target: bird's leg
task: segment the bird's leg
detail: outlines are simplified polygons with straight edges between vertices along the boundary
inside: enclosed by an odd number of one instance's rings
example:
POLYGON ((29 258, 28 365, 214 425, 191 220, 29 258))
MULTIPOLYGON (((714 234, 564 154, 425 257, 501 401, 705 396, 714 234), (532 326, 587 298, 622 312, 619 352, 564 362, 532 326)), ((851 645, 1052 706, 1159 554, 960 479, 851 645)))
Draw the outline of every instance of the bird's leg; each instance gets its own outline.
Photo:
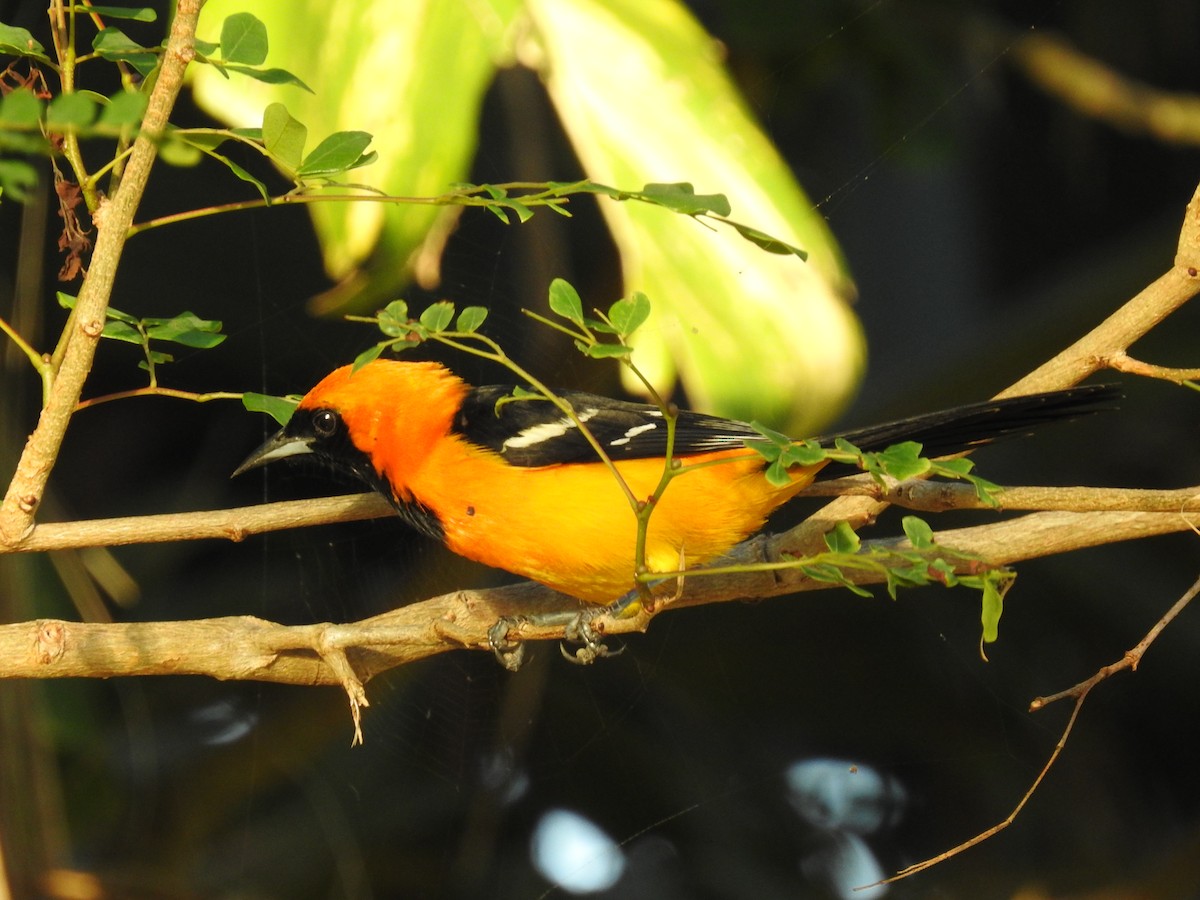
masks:
POLYGON ((587 665, 600 658, 618 655, 624 649, 613 651, 603 642, 601 635, 592 627, 592 622, 601 617, 622 618, 636 614, 642 607, 643 601, 638 590, 632 590, 608 606, 592 606, 576 611, 543 612, 533 615, 500 618, 488 631, 489 644, 500 663, 512 672, 518 670, 524 662, 525 642, 508 637, 511 629, 519 629, 524 623, 540 628, 563 628, 566 641, 583 644, 572 652, 560 644, 562 655, 573 663, 587 665))
MULTIPOLYGON (((655 599, 652 594, 653 589, 668 580, 664 578, 640 585, 607 606, 590 606, 576 612, 567 611, 540 613, 532 616, 502 617, 488 630, 489 643, 499 662, 511 671, 517 671, 524 662, 524 642, 508 638, 509 631, 526 623, 543 628, 563 627, 566 640, 583 645, 572 652, 560 643, 560 651, 565 658, 576 664, 587 665, 601 658, 619 655, 625 648, 612 652, 592 626, 592 622, 601 617, 624 618, 632 616, 643 610, 652 613, 655 599)), ((670 603, 682 596, 685 576, 679 574, 676 578, 676 591, 665 602, 670 603)), ((685 556, 681 549, 679 565, 680 573, 686 568, 685 556)))

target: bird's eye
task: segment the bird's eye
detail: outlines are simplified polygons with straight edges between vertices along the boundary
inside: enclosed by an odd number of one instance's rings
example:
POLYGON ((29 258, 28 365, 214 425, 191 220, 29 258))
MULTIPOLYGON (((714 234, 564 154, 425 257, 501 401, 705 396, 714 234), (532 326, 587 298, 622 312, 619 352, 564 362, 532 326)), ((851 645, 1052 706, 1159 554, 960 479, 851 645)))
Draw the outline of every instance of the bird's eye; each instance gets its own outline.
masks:
POLYGON ((329 438, 334 434, 337 428, 338 420, 337 414, 331 410, 325 409, 319 409, 312 414, 312 424, 313 430, 317 437, 322 438, 329 438))

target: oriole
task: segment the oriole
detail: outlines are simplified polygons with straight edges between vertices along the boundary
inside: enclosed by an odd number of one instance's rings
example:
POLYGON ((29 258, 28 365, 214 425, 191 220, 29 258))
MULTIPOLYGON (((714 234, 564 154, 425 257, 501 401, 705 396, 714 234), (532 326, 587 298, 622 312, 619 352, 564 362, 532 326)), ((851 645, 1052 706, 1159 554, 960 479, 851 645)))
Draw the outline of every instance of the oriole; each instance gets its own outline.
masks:
MULTIPOLYGON (((513 393, 512 386, 472 387, 438 363, 376 360, 353 372, 348 365, 329 374, 302 399, 288 424, 247 458, 234 474, 280 459, 310 455, 386 496, 406 521, 464 557, 532 579, 585 601, 608 604, 634 588, 636 522, 626 494, 571 419, 550 402, 523 399, 496 404, 513 393)), ((672 455, 684 466, 712 460, 728 461, 690 470, 672 480, 650 517, 644 559, 650 571, 668 572, 714 559, 763 526, 769 514, 811 483, 827 463, 792 468, 789 483, 775 487, 764 476, 765 459, 745 444, 763 438, 751 425, 692 412, 679 412, 672 455)), ((865 451, 908 440, 922 442, 926 456, 944 455, 1049 421, 1076 415, 1113 394, 1111 387, 1100 385, 974 404, 845 433, 841 436, 865 451)), ((659 408, 570 390, 559 393, 603 447, 638 500, 650 497, 661 479, 667 446, 667 425, 659 408)))

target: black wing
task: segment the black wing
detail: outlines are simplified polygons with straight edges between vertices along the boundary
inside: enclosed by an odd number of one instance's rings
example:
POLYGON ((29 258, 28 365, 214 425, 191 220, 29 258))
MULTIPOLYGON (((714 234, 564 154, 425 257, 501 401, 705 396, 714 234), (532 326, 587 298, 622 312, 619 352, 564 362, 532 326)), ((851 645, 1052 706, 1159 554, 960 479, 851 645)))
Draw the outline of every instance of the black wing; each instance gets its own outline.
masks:
MULTIPOLYGON (((970 404, 814 439, 827 447, 839 436, 865 451, 881 450, 902 440, 922 443, 924 455, 932 457, 959 452, 1006 436, 1025 434, 1048 422, 1073 418, 1110 407, 1121 394, 1113 385, 1090 385, 1063 390, 970 404)), ((529 467, 596 460, 596 453, 572 421, 550 402, 539 398, 510 400, 497 407, 497 401, 512 396, 513 386, 492 385, 472 389, 465 399, 453 429, 472 442, 501 454, 513 465, 529 467)), ((568 402, 613 460, 665 456, 667 429, 662 413, 656 406, 616 400, 584 392, 562 391, 557 395, 568 402)), ((740 447, 761 437, 750 424, 682 410, 677 419, 674 454, 680 456, 740 447)))
MULTIPOLYGON (((497 401, 512 396, 513 386, 493 385, 473 388, 464 400, 453 429, 473 443, 492 449, 513 465, 529 467, 598 460, 594 450, 569 417, 547 400, 536 398, 509 400, 497 407, 497 401)), ((652 405, 617 400, 588 393, 568 390, 558 392, 613 460, 664 456, 667 448, 667 427, 661 410, 652 405)), ((676 423, 674 454, 680 456, 744 446, 744 441, 762 437, 748 424, 681 410, 676 423)))

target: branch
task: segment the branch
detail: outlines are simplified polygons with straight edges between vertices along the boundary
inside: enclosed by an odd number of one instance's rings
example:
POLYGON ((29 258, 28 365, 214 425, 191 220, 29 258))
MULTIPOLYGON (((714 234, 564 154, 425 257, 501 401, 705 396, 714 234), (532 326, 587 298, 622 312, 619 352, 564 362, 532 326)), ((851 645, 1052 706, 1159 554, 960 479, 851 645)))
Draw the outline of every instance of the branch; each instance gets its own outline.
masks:
POLYGON ((1127 77, 1075 48, 1063 39, 1041 31, 1022 39, 1013 46, 1013 58, 1034 84, 1081 112, 1129 133, 1146 134, 1163 141, 1193 145, 1200 144, 1200 95, 1167 92, 1127 77))
MULTIPOLYGON (((287 529, 391 517, 396 511, 380 494, 369 492, 324 498, 275 502, 228 509, 76 521, 40 523, 27 539, 9 547, 0 542, 0 552, 36 552, 205 539, 218 539, 240 542, 249 536, 287 529)), ((999 493, 1000 510, 1014 511, 1129 512, 1200 513, 1200 486, 1169 490, 1150 490, 1083 487, 1009 487, 999 493)), ((883 489, 868 474, 815 483, 797 496, 842 496, 869 499, 929 513, 968 509, 999 511, 980 500, 972 486, 945 482, 911 480, 883 489)))
MULTIPOLYGON (((0 626, 0 677, 102 677, 155 674, 204 674, 220 679, 248 679, 298 684, 345 684, 344 674, 328 661, 332 653, 344 655, 362 682, 385 670, 457 648, 488 649, 488 632, 498 619, 558 611, 575 601, 529 582, 506 588, 455 592, 415 603, 356 623, 284 626, 247 616, 178 622, 102 624, 41 620, 0 626)), ((1177 513, 1135 512, 1088 513, 1048 512, 1031 514, 1009 521, 938 533, 938 544, 959 552, 980 555, 997 565, 1118 541, 1190 529, 1190 523, 1177 513)), ((829 583, 812 580, 797 569, 773 572, 689 577, 679 599, 659 604, 655 614, 678 608, 830 588, 829 583)), ((782 535, 755 537, 739 546, 719 564, 746 564, 784 559, 802 539, 808 523, 782 535)), ((644 613, 624 619, 599 618, 592 626, 607 635, 645 630, 652 616, 644 613)), ((564 627, 522 625, 509 634, 524 639, 564 639, 564 627)), ((883 576, 862 573, 846 573, 857 584, 879 583, 883 576)), ((864 546, 907 547, 901 540, 866 541, 864 546)))
MULTIPOLYGON (((1075 343, 999 394, 1000 398, 1071 387, 1106 366, 1108 360, 1125 353, 1133 343, 1150 331, 1200 291, 1200 190, 1199 186, 1186 208, 1174 263, 1164 274, 1075 343)), ((847 521, 856 528, 877 518, 889 504, 882 498, 871 496, 840 496, 799 527, 805 529, 799 538, 796 550, 803 555, 820 551, 824 534, 839 521, 847 521)))
POLYGON ((33 518, 42 499, 72 413, 80 397, 105 321, 105 316, 127 234, 143 194, 157 150, 157 144, 183 83, 184 70, 194 56, 194 38, 197 19, 204 0, 179 0, 154 88, 151 92, 141 130, 135 142, 121 185, 113 196, 97 210, 93 218, 98 234, 91 264, 70 323, 66 349, 37 424, 24 449, 0 508, 0 541, 12 545, 26 538, 34 528, 33 518))
POLYGON ((284 501, 232 509, 39 524, 26 540, 12 546, 0 545, 0 552, 31 552, 203 539, 223 539, 239 542, 252 535, 286 529, 394 516, 394 508, 380 495, 371 492, 312 500, 284 501))

